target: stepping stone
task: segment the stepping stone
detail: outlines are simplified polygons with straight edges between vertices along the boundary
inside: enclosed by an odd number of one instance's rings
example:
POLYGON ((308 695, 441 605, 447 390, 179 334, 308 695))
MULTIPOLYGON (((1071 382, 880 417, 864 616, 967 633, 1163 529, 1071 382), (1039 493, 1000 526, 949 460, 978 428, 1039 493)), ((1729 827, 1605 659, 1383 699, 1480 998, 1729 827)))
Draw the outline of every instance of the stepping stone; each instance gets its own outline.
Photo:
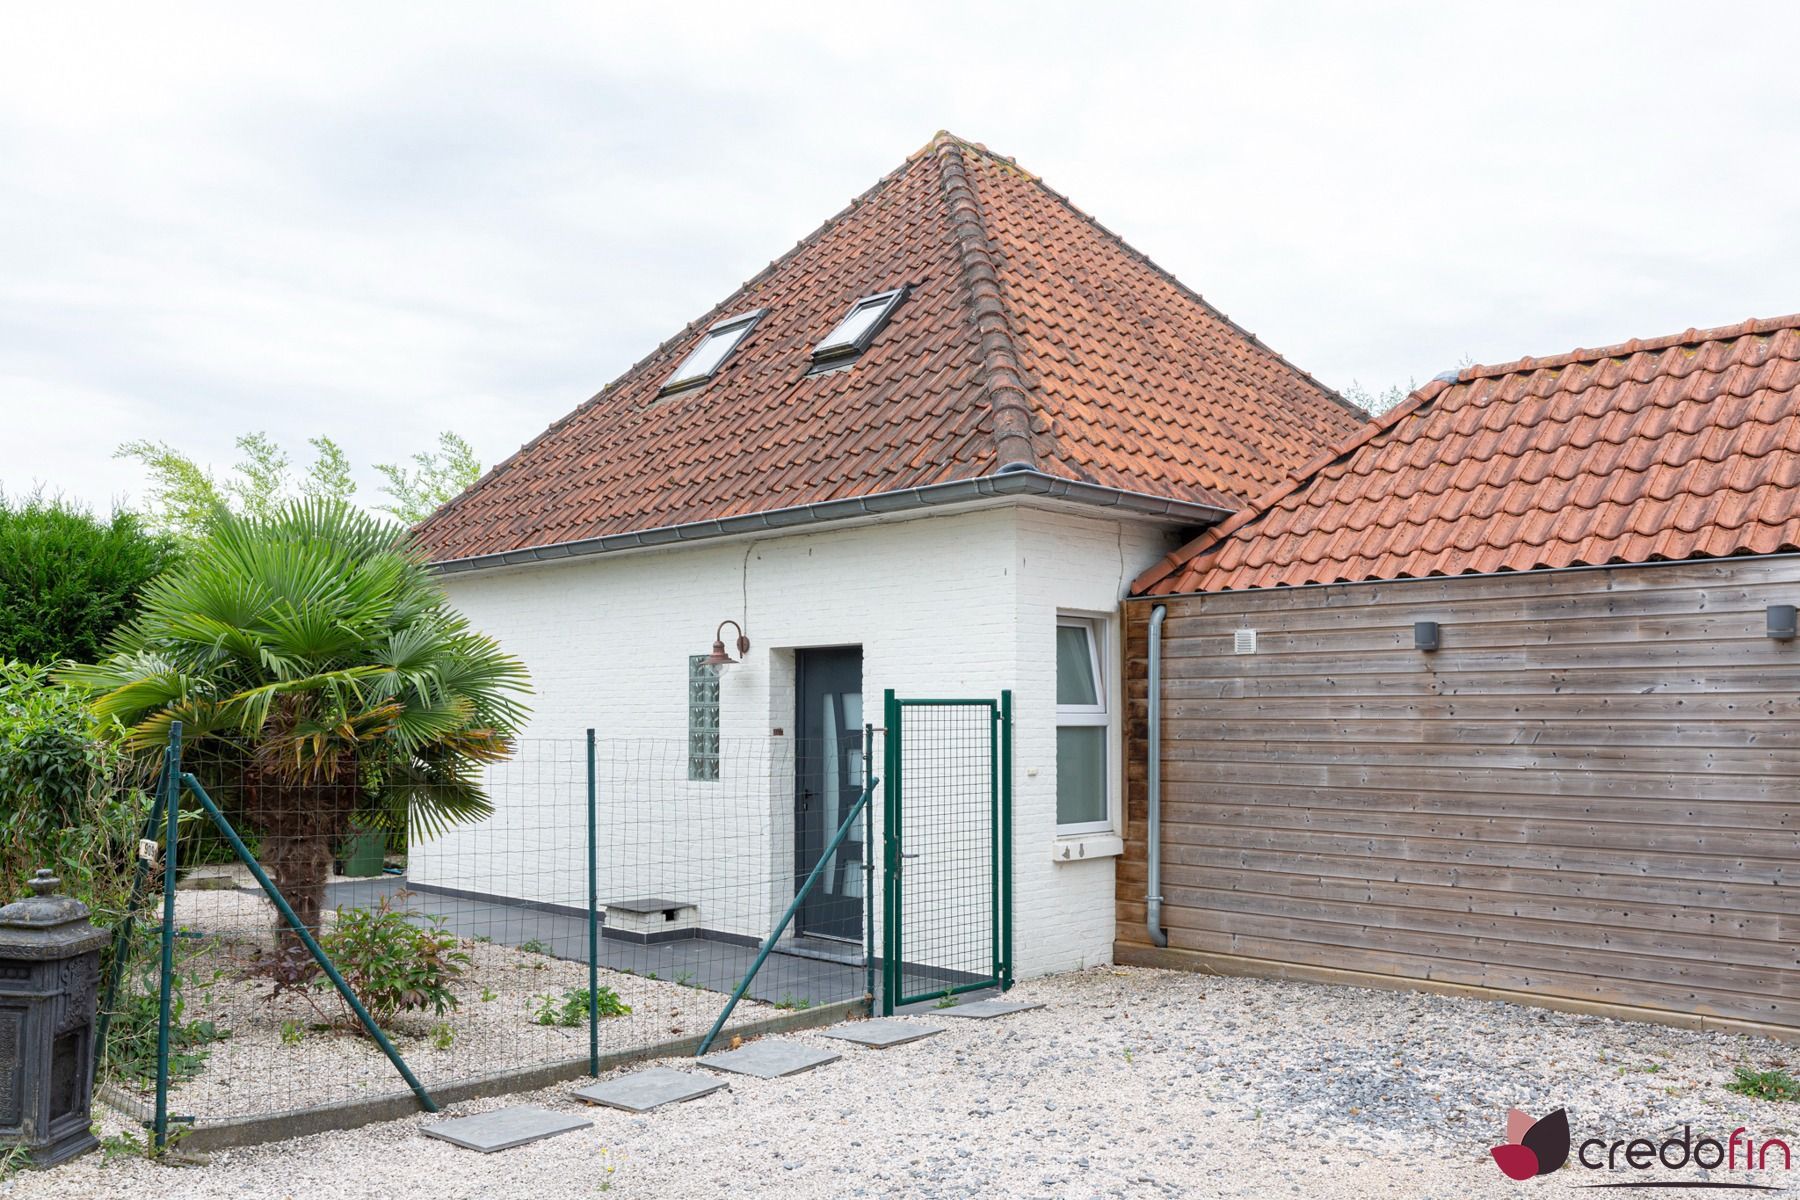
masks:
POLYGON ((697 1059, 698 1064, 709 1068, 767 1079, 777 1078, 795 1074, 838 1060, 842 1055, 789 1041, 763 1039, 750 1043, 739 1049, 710 1055, 697 1059))
POLYGON ((466 1148, 486 1153, 504 1150, 593 1125, 589 1119, 529 1106, 520 1106, 443 1121, 423 1127, 423 1134, 466 1148))
POLYGON ((981 1020, 995 1018, 1020 1012, 1042 1008, 1043 1004, 992 999, 984 999, 973 1003, 956 1005, 943 1009, 935 1010, 939 1016, 981 1020))
POLYGON ((641 1113, 669 1103, 692 1100, 729 1087, 727 1082, 680 1070, 658 1067, 587 1086, 574 1092, 574 1096, 591 1103, 641 1113))
POLYGON ((854 1022, 842 1028, 826 1031, 822 1036, 851 1042, 868 1047, 882 1049, 912 1042, 942 1032, 941 1028, 895 1019, 876 1019, 854 1022))

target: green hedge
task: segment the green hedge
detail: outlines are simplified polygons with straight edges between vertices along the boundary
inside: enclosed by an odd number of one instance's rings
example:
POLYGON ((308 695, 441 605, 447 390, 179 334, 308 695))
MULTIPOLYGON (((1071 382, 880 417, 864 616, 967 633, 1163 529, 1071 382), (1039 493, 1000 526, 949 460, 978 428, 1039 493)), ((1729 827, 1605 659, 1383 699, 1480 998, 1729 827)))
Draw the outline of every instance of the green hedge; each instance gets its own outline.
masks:
POLYGON ((63 660, 98 661, 111 630, 136 614, 139 592, 150 579, 173 563, 178 550, 173 539, 148 533, 135 513, 121 511, 104 521, 78 507, 33 496, 13 501, 0 495, 0 658, 47 665, 63 660))

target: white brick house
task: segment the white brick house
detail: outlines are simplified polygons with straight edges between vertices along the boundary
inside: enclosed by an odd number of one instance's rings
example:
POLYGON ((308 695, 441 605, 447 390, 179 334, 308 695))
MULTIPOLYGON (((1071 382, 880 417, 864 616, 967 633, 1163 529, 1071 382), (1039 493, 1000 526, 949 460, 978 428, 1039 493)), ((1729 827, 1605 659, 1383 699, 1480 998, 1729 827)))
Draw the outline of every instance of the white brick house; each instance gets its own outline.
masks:
MULTIPOLYGON (((693 661, 734 621, 749 643, 716 682, 717 743, 764 746, 765 758, 691 763, 679 794, 703 806, 732 770, 758 772, 754 799, 767 818, 738 828, 731 854, 693 863, 689 879, 641 880, 642 891, 708 890, 703 873, 763 868, 766 890, 723 889, 698 919, 710 928, 759 936, 791 898, 807 843, 795 841, 797 798, 810 788, 781 741, 840 737, 880 718, 885 688, 910 697, 1013 697, 1013 973, 1026 976, 1109 961, 1114 934, 1114 858, 1122 849, 1119 605, 1134 578, 1200 527, 1218 521, 1354 428, 1362 417, 1013 164, 944 134, 764 272, 492 472, 420 528, 454 604, 528 665, 537 691, 532 736, 684 739, 697 735, 693 661)), ((802 910, 800 936, 859 936, 868 898, 847 882, 830 909, 802 910)), ((528 880, 435 877, 426 846, 413 874, 446 886, 530 897, 528 880)), ((544 831, 544 854, 572 853, 570 838, 544 831)))

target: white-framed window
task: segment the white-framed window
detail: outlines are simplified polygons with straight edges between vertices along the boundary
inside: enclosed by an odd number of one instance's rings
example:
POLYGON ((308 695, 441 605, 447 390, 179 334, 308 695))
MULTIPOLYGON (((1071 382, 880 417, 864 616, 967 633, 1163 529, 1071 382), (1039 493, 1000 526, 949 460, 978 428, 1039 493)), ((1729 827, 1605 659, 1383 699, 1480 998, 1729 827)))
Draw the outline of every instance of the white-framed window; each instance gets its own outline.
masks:
POLYGON ((1057 834, 1087 833, 1111 830, 1110 713, 1103 647, 1105 626, 1095 620, 1067 616, 1058 618, 1056 636, 1057 834))

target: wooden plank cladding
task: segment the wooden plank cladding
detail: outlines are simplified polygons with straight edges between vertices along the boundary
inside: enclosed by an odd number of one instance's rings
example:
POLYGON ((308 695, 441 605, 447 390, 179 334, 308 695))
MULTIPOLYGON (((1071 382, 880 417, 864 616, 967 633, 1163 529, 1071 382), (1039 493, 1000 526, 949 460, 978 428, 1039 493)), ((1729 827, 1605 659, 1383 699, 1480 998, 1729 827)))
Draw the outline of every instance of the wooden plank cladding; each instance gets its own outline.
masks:
POLYGON ((1800 556, 1773 557, 1177 596, 1126 602, 1124 652, 1127 687, 1127 848, 1117 874, 1117 959, 1384 986, 1409 986, 1800 1037, 1800 643, 1765 636, 1765 606, 1800 602, 1800 556), (1155 603, 1168 607, 1163 629, 1163 921, 1170 947, 1155 949, 1144 929, 1147 623, 1155 603), (1441 649, 1415 650, 1413 622, 1439 622, 1441 649), (1234 652, 1240 629, 1256 629, 1256 653, 1234 652))

